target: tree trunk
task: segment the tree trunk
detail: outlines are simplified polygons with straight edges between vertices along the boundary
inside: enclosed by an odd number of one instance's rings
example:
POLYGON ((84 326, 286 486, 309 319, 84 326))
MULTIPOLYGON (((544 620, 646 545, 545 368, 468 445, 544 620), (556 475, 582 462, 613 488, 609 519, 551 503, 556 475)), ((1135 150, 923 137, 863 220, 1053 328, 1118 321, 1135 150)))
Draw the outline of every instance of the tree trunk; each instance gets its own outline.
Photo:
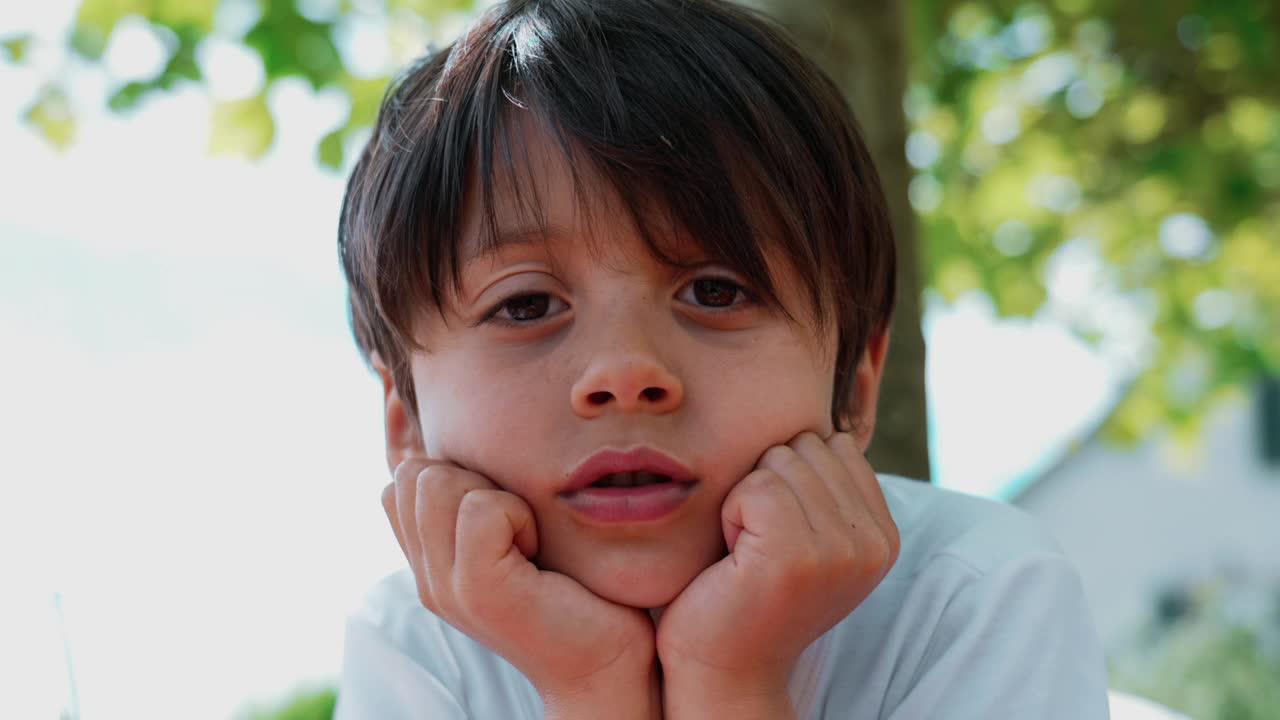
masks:
POLYGON ((850 101, 879 172, 890 207, 898 248, 898 292, 889 353, 881 389, 875 441, 867 457, 876 470, 926 480, 930 477, 925 386, 925 349, 921 328, 919 255, 913 214, 906 195, 910 176, 905 156, 906 122, 903 107, 907 65, 906 20, 902 14, 902 3, 882 0, 753 0, 747 4, 761 8, 792 30, 802 47, 825 68, 850 101))

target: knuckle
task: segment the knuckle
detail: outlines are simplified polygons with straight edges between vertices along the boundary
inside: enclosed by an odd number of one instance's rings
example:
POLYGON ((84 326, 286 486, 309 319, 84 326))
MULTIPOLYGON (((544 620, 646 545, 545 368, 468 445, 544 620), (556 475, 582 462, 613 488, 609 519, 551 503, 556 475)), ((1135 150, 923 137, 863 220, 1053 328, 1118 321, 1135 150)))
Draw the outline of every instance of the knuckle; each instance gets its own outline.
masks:
POLYGON ((457 514, 459 527, 469 534, 498 529, 506 520, 505 499, 500 491, 473 489, 465 492, 460 499, 457 514))
POLYGON ((398 464, 393 472, 393 477, 396 483, 409 482, 413 481, 423 469, 423 459, 412 457, 404 460, 398 464))
POLYGON ((761 460, 761 465, 778 468, 784 468, 794 463, 799 460, 799 455, 793 448, 787 445, 777 445, 769 448, 764 454, 761 460))
POLYGON ((845 576, 858 572, 861 556, 858 545, 850 539, 839 543, 832 549, 832 557, 833 573, 839 576, 845 576))
POLYGON ((498 506, 492 495, 492 491, 481 489, 473 489, 465 492, 461 497, 459 503, 459 515, 478 516, 483 516, 492 512, 498 506))
POLYGON ((812 431, 805 431, 796 436, 788 445, 797 450, 801 447, 806 446, 824 445, 823 441, 817 434, 812 431))
POLYGON ((439 607, 427 581, 421 577, 415 572, 415 577, 417 581, 417 592, 418 598, 422 606, 433 613, 438 612, 439 607))
POLYGON ((901 545, 900 538, 895 526, 889 534, 885 536, 886 546, 886 550, 884 566, 886 569, 891 568, 896 563, 900 553, 901 545))
POLYGON ((847 450, 855 450, 857 446, 854 436, 848 432, 838 432, 833 435, 830 442, 833 446, 847 450))
POLYGON ((896 524, 891 518, 887 526, 886 540, 887 540, 890 553, 890 564, 896 563, 901 551, 901 538, 899 529, 896 524))
POLYGON ((873 533, 864 545, 865 549, 862 558, 862 570, 871 573, 877 573, 889 566, 895 554, 890 538, 880 533, 873 533))
POLYGON ((763 468, 750 473, 740 484, 744 491, 755 493, 765 493, 778 490, 783 482, 781 476, 771 469, 763 468))
POLYGON ((436 487, 448 483, 454 475, 453 468, 443 464, 431 464, 419 470, 416 477, 419 483, 425 484, 430 487, 436 487))
POLYGON ((862 450, 853 434, 845 432, 835 434, 831 440, 830 447, 848 461, 860 466, 865 463, 865 458, 862 450))
POLYGON ((837 432, 831 436, 826 443, 833 452, 845 457, 851 457, 858 452, 856 441, 851 433, 843 432, 837 432))

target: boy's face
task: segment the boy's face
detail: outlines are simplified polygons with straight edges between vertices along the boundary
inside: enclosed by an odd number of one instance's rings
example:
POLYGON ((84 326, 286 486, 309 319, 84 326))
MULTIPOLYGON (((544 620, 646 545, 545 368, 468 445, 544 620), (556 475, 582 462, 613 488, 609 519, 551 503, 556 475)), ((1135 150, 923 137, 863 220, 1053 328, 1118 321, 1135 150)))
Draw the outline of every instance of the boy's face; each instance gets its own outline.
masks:
MULTIPOLYGON (((758 304, 717 279, 741 279, 726 267, 710 266, 683 272, 653 259, 614 192, 586 176, 590 221, 582 216, 568 165, 551 138, 527 126, 515 153, 523 182, 537 188, 549 238, 536 234, 537 226, 499 179, 494 200, 501 235, 528 240, 504 245, 497 254, 464 260, 461 292, 449 297, 442 314, 423 310, 416 329, 431 351, 412 356, 412 373, 418 396, 420 435, 405 431, 406 416, 393 391, 388 399, 388 458, 393 466, 412 453, 447 461, 481 474, 529 503, 536 519, 540 567, 565 573, 605 599, 635 607, 657 607, 669 603, 697 574, 724 555, 720 508, 729 490, 754 467, 765 450, 807 430, 830 436, 836 330, 819 335, 813 326, 804 288, 787 267, 773 266, 780 296, 796 321, 758 304), (596 522, 572 510, 562 494, 570 473, 582 460, 604 448, 627 450, 642 445, 681 461, 697 478, 688 497, 675 511, 653 522, 596 522)), ((462 236, 474 245, 481 228, 478 210, 468 207, 462 236)), ((697 247, 672 235, 673 248, 696 258, 697 247)))

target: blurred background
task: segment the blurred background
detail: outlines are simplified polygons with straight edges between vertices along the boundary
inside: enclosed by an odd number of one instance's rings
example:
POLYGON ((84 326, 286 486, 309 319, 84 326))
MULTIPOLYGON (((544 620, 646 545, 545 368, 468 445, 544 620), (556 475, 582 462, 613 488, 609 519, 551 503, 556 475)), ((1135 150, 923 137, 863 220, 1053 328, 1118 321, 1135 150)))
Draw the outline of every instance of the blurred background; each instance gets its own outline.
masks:
MULTIPOLYGON (((379 391, 351 342, 334 242, 342 184, 394 70, 462 29, 484 0, 51 0, 0 4, 0 329, 6 350, 0 375, 0 669, 2 718, 327 717, 341 658, 343 620, 369 586, 404 563, 377 499, 385 482, 379 391)), ((987 1, 780 0, 756 3, 790 27, 850 96, 885 179, 906 263, 873 465, 1018 505, 1043 518, 1079 567, 1109 656, 1112 685, 1204 720, 1280 719, 1280 82, 1280 4, 1272 0, 1177 0, 1156 4, 1101 0, 987 1)))

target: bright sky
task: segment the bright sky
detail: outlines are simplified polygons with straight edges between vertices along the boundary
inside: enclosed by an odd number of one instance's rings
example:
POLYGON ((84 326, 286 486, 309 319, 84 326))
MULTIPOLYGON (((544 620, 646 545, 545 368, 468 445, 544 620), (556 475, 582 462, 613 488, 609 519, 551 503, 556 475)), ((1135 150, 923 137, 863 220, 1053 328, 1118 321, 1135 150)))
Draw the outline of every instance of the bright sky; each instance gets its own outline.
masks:
MULTIPOLYGON (((248 700, 273 701, 296 685, 332 681, 340 666, 343 618, 374 581, 403 563, 377 499, 385 482, 377 386, 361 367, 347 330, 334 240, 342 178, 315 168, 314 142, 341 119, 341 107, 293 84, 272 95, 282 142, 259 165, 206 158, 208 100, 199 90, 148 103, 132 117, 112 117, 102 109, 103 77, 77 72, 74 96, 83 101, 79 139, 64 155, 51 150, 17 119, 53 60, 37 57, 29 68, 0 67, 0 328, 7 350, 0 379, 0 562, 6 590, 0 598, 0 676, 11 679, 0 699, 0 717, 55 717, 69 698, 63 636, 69 641, 81 714, 87 719, 110 718, 226 717, 248 700), (61 596, 62 624, 54 610, 54 593, 61 596)), ((933 306, 927 321, 934 460, 940 484, 992 496, 1044 465, 1099 417, 1114 397, 1115 375, 1101 359, 1048 321, 995 321, 983 300, 971 298, 948 309, 933 306)), ((0 10, 0 27, 36 30, 51 38, 68 16, 65 2, 25 7, 18 18, 0 10)))

